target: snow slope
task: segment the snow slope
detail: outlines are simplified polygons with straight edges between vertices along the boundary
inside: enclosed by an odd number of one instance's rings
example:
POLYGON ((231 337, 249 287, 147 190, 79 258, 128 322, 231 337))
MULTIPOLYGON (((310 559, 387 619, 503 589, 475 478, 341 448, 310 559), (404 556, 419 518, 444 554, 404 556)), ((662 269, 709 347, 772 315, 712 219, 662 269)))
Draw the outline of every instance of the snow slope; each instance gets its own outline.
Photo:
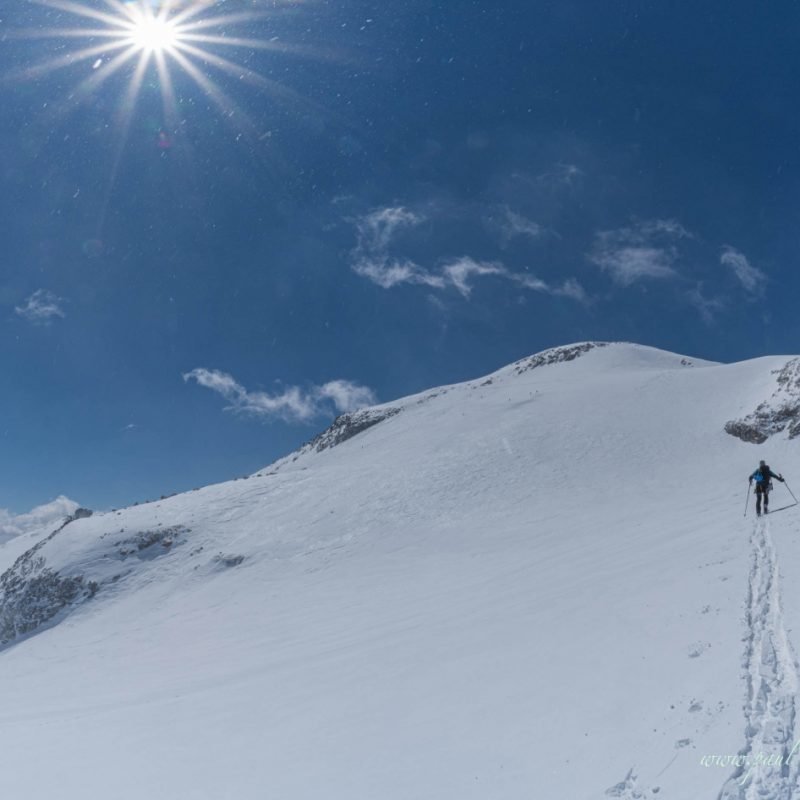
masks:
MULTIPOLYGON (((1 797, 107 798, 396 800, 522 798, 698 800, 702 798, 800 798, 794 755, 783 770, 755 763, 759 755, 787 756, 800 732, 795 706, 799 669, 794 644, 800 606, 799 509, 787 509, 759 522, 743 516, 747 476, 762 456, 792 481, 800 465, 788 428, 777 426, 758 447, 724 431, 727 423, 768 407, 788 356, 720 366, 632 344, 582 345, 548 351, 472 382, 445 387, 342 418, 323 436, 252 477, 73 522, 24 553, 17 539, 1 547, 0 674, 1 797), (755 765, 744 785, 731 761, 737 754, 755 765)), ((772 509, 793 502, 783 485, 776 486, 772 509)))

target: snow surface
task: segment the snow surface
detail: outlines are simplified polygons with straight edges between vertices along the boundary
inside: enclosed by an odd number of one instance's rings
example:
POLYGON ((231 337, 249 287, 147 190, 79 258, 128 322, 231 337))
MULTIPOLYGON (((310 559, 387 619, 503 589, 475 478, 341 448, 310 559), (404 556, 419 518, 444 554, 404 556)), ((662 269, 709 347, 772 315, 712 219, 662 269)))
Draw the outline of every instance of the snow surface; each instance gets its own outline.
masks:
MULTIPOLYGON (((336 437, 323 438, 251 477, 70 523, 54 536, 16 537, 0 548, 5 620, 46 611, 41 594, 51 582, 80 580, 87 590, 0 648, 1 798, 84 798, 407 800, 662 798, 799 798, 800 753, 781 770, 757 763, 745 783, 727 758, 788 755, 800 732, 795 705, 799 675, 793 630, 800 620, 800 507, 760 520, 743 516, 748 475, 761 457, 800 488, 800 459, 785 431, 757 447, 725 433, 725 423, 748 414, 771 393, 788 356, 721 366, 636 345, 574 346, 518 362, 479 380, 422 393, 340 421, 336 437), (346 438, 351 433, 372 414, 381 420, 346 438)), ((794 501, 780 483, 771 497, 773 511, 794 501)))

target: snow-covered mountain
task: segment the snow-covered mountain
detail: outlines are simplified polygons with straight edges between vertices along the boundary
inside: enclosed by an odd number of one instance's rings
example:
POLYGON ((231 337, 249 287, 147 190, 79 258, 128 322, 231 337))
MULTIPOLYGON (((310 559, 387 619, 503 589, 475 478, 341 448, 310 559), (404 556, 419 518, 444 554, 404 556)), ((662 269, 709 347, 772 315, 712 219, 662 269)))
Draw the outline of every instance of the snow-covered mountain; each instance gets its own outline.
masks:
MULTIPOLYGON (((15 537, 0 547, 0 649, 2 797, 203 800, 356 800, 569 798, 574 799, 800 798, 796 694, 800 672, 794 647, 800 614, 800 524, 793 508, 760 521, 743 517, 748 475, 762 457, 800 488, 798 360, 777 356, 724 366, 632 344, 585 343, 544 352, 474 381, 437 389, 342 417, 302 449, 249 477, 130 508, 87 516, 70 507, 67 524, 15 537), (757 762, 759 753, 788 762, 783 769, 757 762), (753 766, 746 782, 734 761, 753 766)), ((772 511, 794 502, 784 484, 775 486, 772 511)))

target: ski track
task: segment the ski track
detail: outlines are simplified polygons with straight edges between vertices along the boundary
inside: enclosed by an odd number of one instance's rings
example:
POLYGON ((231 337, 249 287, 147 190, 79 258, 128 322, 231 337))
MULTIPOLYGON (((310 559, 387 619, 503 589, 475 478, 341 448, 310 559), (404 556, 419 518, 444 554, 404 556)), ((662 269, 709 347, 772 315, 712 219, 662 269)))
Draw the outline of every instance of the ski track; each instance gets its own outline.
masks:
POLYGON ((745 735, 746 743, 740 752, 752 765, 749 775, 747 767, 739 769, 728 779, 718 796, 718 800, 800 800, 800 758, 795 754, 785 763, 796 740, 796 694, 798 686, 798 667, 796 657, 786 632, 781 605, 779 565, 767 520, 757 520, 751 535, 752 560, 745 613, 746 630, 743 666, 747 690, 744 709, 746 721, 745 735), (757 758, 782 758, 783 766, 758 765, 757 758))

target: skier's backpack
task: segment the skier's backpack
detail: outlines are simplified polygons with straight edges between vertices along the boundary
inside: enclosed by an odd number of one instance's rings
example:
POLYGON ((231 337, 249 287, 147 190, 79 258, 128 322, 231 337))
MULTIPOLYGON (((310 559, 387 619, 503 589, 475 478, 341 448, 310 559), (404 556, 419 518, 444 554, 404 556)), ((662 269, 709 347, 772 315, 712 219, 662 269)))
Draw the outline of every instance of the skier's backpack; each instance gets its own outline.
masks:
POLYGON ((756 483, 761 484, 764 482, 764 476, 761 472, 760 470, 754 474, 754 478, 756 482, 756 483))

